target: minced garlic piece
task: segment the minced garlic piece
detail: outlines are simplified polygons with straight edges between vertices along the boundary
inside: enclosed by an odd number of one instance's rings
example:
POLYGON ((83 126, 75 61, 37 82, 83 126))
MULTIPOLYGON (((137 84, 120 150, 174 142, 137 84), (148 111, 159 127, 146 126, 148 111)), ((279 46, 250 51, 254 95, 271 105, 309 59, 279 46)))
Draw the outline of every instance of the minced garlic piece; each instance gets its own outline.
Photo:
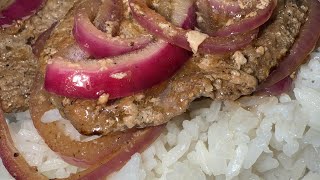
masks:
POLYGON ((256 8, 260 9, 264 9, 269 5, 270 1, 268 0, 260 0, 260 4, 259 2, 256 6, 256 8))
POLYGON ((234 20, 233 19, 229 19, 226 24, 226 26, 229 26, 234 23, 234 20))
POLYGON ((242 65, 246 64, 247 63, 247 59, 246 58, 240 51, 237 51, 233 54, 232 59, 234 59, 234 60, 236 64, 238 69, 240 69, 242 65))
POLYGON ((97 103, 100 105, 105 104, 108 102, 109 98, 109 94, 104 94, 106 93, 102 94, 101 97, 100 95, 97 103))
POLYGON ((188 41, 191 48, 194 54, 195 53, 199 50, 198 49, 199 45, 208 37, 210 37, 206 34, 202 33, 198 31, 190 31, 186 34, 187 36, 187 41, 188 41))
POLYGON ((123 72, 119 72, 121 73, 116 73, 109 76, 115 79, 122 79, 127 76, 127 74, 123 72))
POLYGON ((252 7, 253 1, 251 0, 238 0, 238 4, 241 9, 247 9, 252 7))
POLYGON ((257 14, 257 12, 252 12, 248 14, 247 13, 246 18, 255 17, 257 14))
POLYGON ((263 55, 265 52, 265 48, 263 46, 259 46, 256 50, 257 53, 261 55, 263 55))

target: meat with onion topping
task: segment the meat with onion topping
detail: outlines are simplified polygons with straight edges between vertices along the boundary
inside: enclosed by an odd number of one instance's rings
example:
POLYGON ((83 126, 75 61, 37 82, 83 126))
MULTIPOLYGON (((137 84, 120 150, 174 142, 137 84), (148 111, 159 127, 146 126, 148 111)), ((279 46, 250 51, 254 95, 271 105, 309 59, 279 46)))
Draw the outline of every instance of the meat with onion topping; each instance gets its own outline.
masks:
MULTIPOLYGON (((261 27, 257 38, 249 45, 244 48, 224 54, 204 54, 196 53, 174 77, 142 92, 139 92, 131 96, 113 100, 101 104, 98 100, 94 100, 59 96, 59 94, 51 94, 52 105, 53 103, 61 112, 75 127, 80 132, 87 135, 96 134, 101 135, 105 135, 113 131, 122 131, 129 128, 153 126, 165 123, 173 117, 183 113, 191 102, 197 98, 204 97, 209 97, 215 99, 226 99, 235 100, 241 96, 250 94, 256 89, 258 84, 264 81, 268 76, 272 68, 276 67, 279 62, 287 55, 299 34, 301 28, 304 24, 308 14, 307 1, 297 1, 283 0, 276 3, 278 4, 272 16, 267 23, 261 27)), ((70 43, 74 43, 74 38, 70 36, 73 26, 72 12, 58 26, 47 43, 46 49, 54 49, 55 52, 65 48, 70 43)), ((40 59, 41 65, 41 73, 45 74, 47 61, 55 54, 45 50, 40 59)), ((137 1, 130 1, 134 7, 137 1)), ((140 9, 138 13, 144 13, 140 9)), ((147 24, 140 24, 143 26, 147 24)))
MULTIPOLYGON (((113 0, 79 0, 63 19, 52 26, 37 39, 35 55, 39 56, 39 71, 32 90, 30 102, 30 109, 34 125, 49 147, 70 164, 87 169, 81 172, 71 175, 70 179, 95 179, 104 177, 119 169, 136 152, 141 152, 161 134, 164 124, 173 118, 185 112, 192 101, 204 97, 221 100, 234 100, 244 95, 248 95, 259 89, 258 93, 280 93, 290 88, 291 80, 289 76, 301 64, 316 44, 320 35, 320 29, 316 28, 320 23, 320 3, 316 0, 237 0, 170 0, 166 1, 152 0, 125 0, 120 2, 113 0), (58 109, 64 118, 69 122, 83 135, 101 135, 101 137, 88 141, 75 140, 68 136, 57 122, 43 122, 44 113, 58 109), (302 38, 309 34, 308 38, 302 38)), ((0 143, 5 148, 0 148, 0 155, 10 172, 18 177, 46 179, 27 165, 14 148, 5 122, 0 111, 0 143)))

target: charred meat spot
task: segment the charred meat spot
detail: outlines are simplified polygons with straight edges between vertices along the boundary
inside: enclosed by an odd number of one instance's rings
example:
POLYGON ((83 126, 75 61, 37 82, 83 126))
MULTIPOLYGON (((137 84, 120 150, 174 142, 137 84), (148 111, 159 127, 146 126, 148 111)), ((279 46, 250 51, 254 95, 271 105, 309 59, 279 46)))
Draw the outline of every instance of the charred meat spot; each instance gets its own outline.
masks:
POLYGON ((5 46, 5 48, 7 51, 11 51, 13 48, 9 46, 5 46))
POLYGON ((33 40, 36 38, 32 36, 28 38, 27 39, 26 44, 28 45, 32 45, 33 44, 33 40))
POLYGON ((25 29, 25 28, 26 27, 22 26, 18 29, 18 33, 22 33, 25 29))

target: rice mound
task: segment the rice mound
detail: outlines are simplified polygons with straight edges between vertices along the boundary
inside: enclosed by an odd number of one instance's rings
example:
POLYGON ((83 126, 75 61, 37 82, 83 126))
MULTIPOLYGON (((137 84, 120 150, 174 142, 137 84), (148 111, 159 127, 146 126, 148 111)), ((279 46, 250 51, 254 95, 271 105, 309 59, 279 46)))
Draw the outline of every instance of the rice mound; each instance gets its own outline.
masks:
MULTIPOLYGON (((311 55, 311 61, 301 68, 294 83, 296 88, 288 94, 283 94, 278 97, 244 97, 235 102, 227 101, 213 101, 206 99, 196 101, 190 107, 188 112, 176 118, 168 123, 165 131, 147 150, 140 154, 136 153, 126 165, 118 172, 113 174, 109 179, 114 180, 122 180, 126 179, 135 180, 151 180, 155 179, 164 180, 214 180, 245 180, 250 179, 255 180, 264 179, 268 180, 299 179, 307 180, 320 179, 320 48, 311 55)), ((79 169, 64 162, 45 145, 33 126, 30 116, 26 113, 13 114, 16 122, 10 122, 10 128, 16 145, 30 165, 37 166, 39 171, 51 178, 56 178, 68 177, 70 173, 76 173, 79 169)), ((0 165, 0 176, 10 178, 4 167, 0 165)))

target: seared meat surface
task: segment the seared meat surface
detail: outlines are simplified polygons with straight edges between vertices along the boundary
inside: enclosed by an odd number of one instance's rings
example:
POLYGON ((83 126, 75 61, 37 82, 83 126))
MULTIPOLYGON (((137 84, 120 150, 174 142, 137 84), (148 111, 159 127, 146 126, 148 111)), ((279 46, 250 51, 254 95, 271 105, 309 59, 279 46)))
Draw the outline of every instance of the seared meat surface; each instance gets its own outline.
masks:
MULTIPOLYGON (((272 18, 260 31, 258 38, 250 45, 240 51, 224 55, 207 55, 195 54, 176 75, 169 80, 158 85, 150 89, 132 96, 102 104, 95 100, 87 100, 61 97, 50 93, 51 103, 58 108, 65 117, 70 120, 77 130, 82 133, 88 135, 94 134, 105 135, 113 131, 122 131, 134 127, 142 128, 148 126, 154 126, 167 122, 172 118, 186 111, 190 103, 197 98, 202 97, 209 97, 213 99, 230 100, 234 100, 243 95, 247 95, 252 93, 260 82, 266 79, 270 72, 287 53, 294 42, 299 33, 301 25, 305 22, 307 8, 304 1, 286 0, 280 0, 272 18)), ((48 41, 44 50, 40 58, 42 77, 44 73, 46 62, 50 58, 57 52, 65 48, 70 44, 74 43, 74 38, 70 36, 73 25, 73 14, 71 11, 62 22, 57 27, 48 41)))
POLYGON ((30 90, 37 71, 37 58, 33 55, 31 46, 42 32, 49 28, 53 23, 65 16, 65 15, 73 5, 76 0, 48 0, 41 10, 30 18, 24 21, 19 21, 11 27, 0 29, 0 39, 1 37, 0 46, 0 92, 1 106, 5 112, 12 112, 23 111, 28 109, 30 90))
POLYGON ((9 6, 12 2, 12 0, 1 0, 0 3, 0 10, 4 9, 9 6))

